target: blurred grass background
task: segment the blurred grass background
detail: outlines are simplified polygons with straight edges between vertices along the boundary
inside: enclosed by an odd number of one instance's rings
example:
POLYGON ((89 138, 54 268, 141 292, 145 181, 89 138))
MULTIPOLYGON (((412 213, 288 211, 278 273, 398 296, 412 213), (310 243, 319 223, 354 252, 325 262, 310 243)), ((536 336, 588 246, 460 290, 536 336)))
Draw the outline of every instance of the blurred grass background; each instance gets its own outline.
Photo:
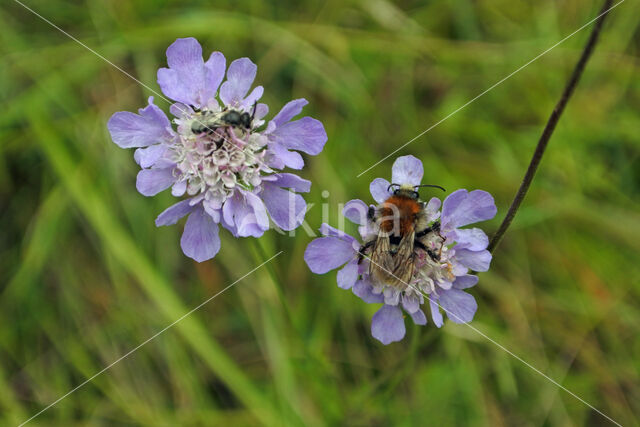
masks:
MULTIPOLYGON (((31 422, 36 425, 601 425, 606 420, 465 326, 448 323, 441 329, 408 325, 405 341, 385 347, 369 336, 370 319, 376 309, 335 285, 335 275, 313 276, 301 260, 309 238, 303 231, 292 237, 271 231, 258 241, 235 240, 224 230, 221 253, 212 261, 197 265, 178 249, 182 225, 155 229, 154 218, 173 201, 169 193, 148 199, 135 192, 136 167, 130 151, 120 150, 109 138, 105 123, 114 111, 139 109, 151 93, 11 0, 0 5, 0 98, 4 105, 0 127, 0 424, 19 424, 280 250, 285 253, 31 422)), ((369 201, 368 184, 376 176, 388 177, 394 156, 358 179, 359 173, 597 15, 601 1, 388 1, 384 0, 310 1, 192 1, 24 0, 26 4, 157 91, 156 69, 166 65, 165 50, 177 37, 198 37, 206 54, 219 49, 230 59, 249 55, 258 65, 257 84, 263 84, 272 116, 288 99, 304 97, 311 101, 305 112, 323 121, 330 139, 321 155, 309 158, 303 176, 313 181, 307 221, 315 230, 322 220, 321 203, 330 202, 330 222, 337 223, 337 204, 356 197, 369 201)), ((553 138, 528 197, 494 257, 492 268, 472 291, 480 304, 473 325, 624 425, 637 425, 640 412, 640 204, 639 112, 640 106, 638 1, 628 0, 611 13, 599 44, 553 138)), ((415 155, 424 161, 426 181, 452 188, 484 189, 495 195, 499 216, 482 227, 495 232, 517 188, 543 126, 588 35, 590 26, 398 153, 415 155)))

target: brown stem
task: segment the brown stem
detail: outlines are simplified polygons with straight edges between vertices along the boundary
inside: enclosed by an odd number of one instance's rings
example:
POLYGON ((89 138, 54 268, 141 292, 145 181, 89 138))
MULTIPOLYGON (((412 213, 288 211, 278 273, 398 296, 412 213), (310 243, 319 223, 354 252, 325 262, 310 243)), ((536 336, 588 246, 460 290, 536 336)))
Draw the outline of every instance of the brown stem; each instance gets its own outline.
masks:
POLYGON ((493 236, 488 247, 489 252, 493 252, 501 240, 507 229, 510 225, 531 184, 548 143, 563 111, 575 88, 594 49, 607 14, 611 7, 613 0, 605 0, 604 4, 596 21, 593 29, 581 55, 559 100, 549 118, 537 145, 523 180, 503 221, 498 230, 493 236))

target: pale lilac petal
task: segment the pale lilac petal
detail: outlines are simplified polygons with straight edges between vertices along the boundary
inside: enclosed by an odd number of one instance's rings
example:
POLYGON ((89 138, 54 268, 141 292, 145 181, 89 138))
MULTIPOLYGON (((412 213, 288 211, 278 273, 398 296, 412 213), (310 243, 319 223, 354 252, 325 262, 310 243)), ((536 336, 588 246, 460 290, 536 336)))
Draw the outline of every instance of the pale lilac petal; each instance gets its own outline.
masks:
MULTIPOLYGON (((368 275, 369 267, 368 260, 365 258, 360 259, 359 257, 359 262, 360 260, 358 271, 359 275, 361 275, 363 280, 365 280, 369 281, 368 275)), ((360 247, 355 250, 359 253, 359 251, 360 247)))
POLYGON ((472 228, 470 229, 455 229, 454 231, 447 233, 447 238, 450 238, 456 242, 456 250, 461 249, 467 249, 473 251, 480 251, 486 249, 490 241, 484 231, 478 228, 472 228))
POLYGON ((212 94, 212 98, 214 97, 224 77, 226 66, 226 60, 224 56, 221 52, 213 52, 208 60, 204 63, 205 69, 206 86, 209 94, 212 94))
POLYGON ((464 289, 469 288, 474 286, 478 283, 479 279, 478 276, 472 275, 464 275, 456 278, 456 279, 453 283, 453 287, 456 289, 464 289))
POLYGON ((354 199, 347 202, 344 207, 341 214, 352 222, 359 225, 365 225, 368 221, 367 217, 369 208, 363 201, 358 199, 354 199))
POLYGON ((272 140, 286 148, 304 152, 311 155, 316 155, 321 152, 327 140, 327 135, 321 122, 310 117, 304 117, 298 120, 286 123, 278 127, 270 136, 272 140))
POLYGON ((202 205, 206 213, 210 215, 214 221, 214 222, 219 223, 221 219, 221 209, 220 207, 216 207, 215 208, 216 204, 210 200, 203 200, 202 205))
POLYGON ((240 205, 238 198, 238 196, 235 192, 233 195, 226 200, 222 208, 222 225, 230 231, 237 237, 237 228, 235 223, 236 207, 240 205))
POLYGON ((357 259, 353 259, 353 260, 346 264, 343 268, 338 271, 337 276, 337 283, 340 288, 345 289, 351 289, 355 283, 357 279, 358 275, 358 268, 357 259))
POLYGON ((402 305, 405 310, 409 313, 413 313, 419 310, 420 304, 420 299, 416 296, 408 296, 403 294, 402 297, 402 305))
POLYGON ((273 124, 274 122, 277 128, 288 122, 294 117, 298 115, 302 110, 304 106, 308 104, 308 100, 301 98, 295 100, 289 101, 272 120, 273 124))
POLYGON ((252 62, 249 58, 241 58, 233 61, 230 65, 227 72, 227 79, 222 85, 219 92, 220 98, 226 105, 233 106, 239 106, 248 92, 255 79, 257 72, 257 65, 252 62))
POLYGON ((273 132, 276 128, 277 127, 275 123, 272 121, 270 121, 267 125, 267 126, 263 133, 265 134, 269 134, 273 132))
POLYGON ((385 288, 383 293, 384 297, 384 300, 385 304, 390 305, 396 306, 400 303, 400 299, 401 293, 398 289, 390 287, 386 287, 388 288, 385 288))
POLYGON ((264 202, 269 213, 274 223, 283 230, 292 230, 298 227, 303 222, 306 211, 306 203, 300 195, 281 188, 268 182, 264 182, 262 191, 260 196, 264 202))
POLYGON ((402 340, 406 332, 404 322, 402 311, 399 307, 391 306, 384 304, 374 315, 372 321, 371 330, 372 336, 381 342, 385 345, 402 340))
POLYGON ((185 255, 199 262, 205 261, 214 257, 220 249, 220 240, 218 234, 218 226, 206 212, 200 207, 193 212, 188 217, 181 240, 181 247, 185 255))
POLYGON ((168 149, 166 145, 162 144, 157 144, 144 148, 139 148, 135 150, 134 155, 134 159, 138 165, 139 165, 143 168, 148 168, 154 165, 163 155, 168 149))
POLYGON ((180 119, 189 118, 195 111, 189 106, 179 102, 170 105, 170 110, 171 114, 180 119))
POLYGON ((450 320, 456 323, 469 323, 473 318, 477 309, 477 304, 473 296, 463 291, 455 289, 439 292, 439 302, 450 320))
POLYGON ((403 185, 407 184, 413 186, 420 184, 423 176, 423 166, 421 161, 412 155, 399 157, 394 163, 392 169, 392 183, 403 185))
POLYGON ((380 178, 376 178, 371 182, 370 187, 370 192, 374 200, 378 203, 382 203, 388 199, 392 194, 389 190, 390 183, 386 179, 380 178))
POLYGON ((199 108, 205 106, 209 100, 214 98, 216 88, 208 87, 207 76, 209 69, 205 67, 202 55, 202 48, 195 38, 182 38, 175 41, 166 51, 167 61, 170 68, 160 68, 157 73, 158 83, 165 95, 174 100, 187 105, 193 105, 199 108))
POLYGON ((269 220, 265 205, 263 201, 255 194, 250 192, 246 192, 245 195, 249 204, 253 209, 256 219, 257 223, 262 227, 267 227, 264 229, 269 229, 269 220))
POLYGON ((480 190, 476 190, 469 192, 464 189, 460 189, 449 195, 444 201, 442 211, 442 230, 447 231, 473 223, 490 219, 494 217, 497 211, 493 198, 488 192, 480 190))
POLYGON ((270 182, 275 185, 282 188, 289 188, 294 190, 297 192, 309 192, 311 185, 311 181, 301 178, 295 174, 285 173, 277 173, 272 175, 263 177, 262 180, 265 182, 270 182))
POLYGON ((269 223, 268 218, 263 201, 259 197, 252 193, 243 191, 238 191, 231 197, 227 199, 222 208, 223 218, 223 225, 233 233, 237 237, 247 237, 249 236, 258 237, 262 236, 269 227, 269 223))
POLYGON ((441 205, 441 201, 436 196, 430 199, 425 208, 425 212, 427 217, 427 222, 431 222, 434 221, 440 217, 440 212, 439 210, 441 205))
POLYGON ((461 264, 471 269, 480 272, 488 271, 492 257, 490 252, 486 250, 478 251, 473 251, 465 249, 456 249, 455 255, 455 259, 461 264))
POLYGON ((449 259, 452 265, 451 273, 456 276, 462 276, 468 273, 469 269, 469 268, 462 264, 457 261, 454 256, 454 258, 453 259, 449 259))
MULTIPOLYGON (((438 280, 437 279, 436 283, 439 287, 446 290, 446 289, 450 289, 453 285, 454 284, 450 281, 442 279, 438 280)), ((467 272, 465 270, 463 274, 467 272)))
POLYGON ((379 303, 383 302, 383 296, 380 294, 375 294, 372 292, 373 288, 369 280, 362 279, 362 280, 357 280, 352 289, 352 292, 357 296, 361 298, 364 302, 369 303, 379 303))
POLYGON ((290 151, 280 144, 276 143, 269 143, 269 152, 268 165, 275 168, 280 169, 287 167, 298 170, 302 169, 304 165, 304 161, 301 155, 294 151, 290 151))
MULTIPOLYGON (((245 110, 251 112, 253 108, 254 103, 256 103, 262 96, 265 89, 261 86, 256 86, 252 91, 242 102, 241 105, 245 110)), ((256 108, 257 111, 257 105, 256 108)))
POLYGON ((153 104, 153 97, 149 97, 149 106, 139 110, 139 115, 131 112, 117 112, 111 116, 107 124, 112 139, 120 148, 146 147, 155 144, 168 141, 172 138, 172 132, 170 128, 170 123, 163 111, 153 104))
POLYGON ((145 196, 153 196, 170 187, 176 181, 171 168, 167 168, 165 169, 143 169, 137 174, 136 187, 139 192, 145 196))
POLYGON ((439 307, 438 302, 434 297, 430 295, 429 297, 429 301, 430 305, 431 315, 435 325, 439 328, 443 325, 443 318, 439 307))
POLYGON ((155 222, 156 226, 164 226, 176 224, 178 221, 189 213, 194 210, 194 207, 189 204, 190 200, 186 199, 175 204, 171 206, 165 210, 156 218, 155 222))
POLYGON ((194 205, 198 204, 204 200, 205 196, 203 193, 200 194, 191 198, 190 201, 190 205, 192 206, 196 206, 194 205))
POLYGON ((186 192, 187 186, 187 180, 183 180, 175 183, 172 187, 171 194, 176 197, 181 197, 186 192))
POLYGON ((355 251, 350 243, 334 237, 324 237, 315 239, 309 243, 305 251, 304 257, 305 261, 312 272, 318 274, 323 274, 339 267, 346 263, 355 256, 355 251))
POLYGON ((459 207, 464 205, 463 204, 466 200, 468 196, 468 191, 465 189, 459 189, 448 195, 445 199, 443 205, 442 214, 441 218, 443 223, 442 225, 443 230, 452 230, 458 226, 452 217, 459 207))
POLYGON ((427 323, 427 319, 423 311, 419 309, 415 310, 417 311, 411 312, 409 313, 415 325, 426 325, 427 323))
POLYGON ((350 244, 354 247, 354 250, 360 246, 356 239, 350 235, 327 224, 323 223, 320 227, 319 230, 322 235, 332 237, 336 237, 350 244))
POLYGON ((269 107, 265 104, 261 103, 258 103, 256 107, 255 116, 255 120, 258 121, 260 120, 267 115, 269 111, 269 107))
POLYGON ((169 67, 178 70, 182 70, 186 71, 190 68, 198 68, 199 65, 204 63, 202 59, 202 49, 198 41, 192 37, 186 38, 179 38, 167 48, 166 54, 169 67))
POLYGON ((165 169, 169 168, 173 169, 176 165, 173 161, 163 156, 159 159, 156 162, 153 167, 155 169, 165 169))
POLYGON ((234 220, 236 200, 235 202, 234 197, 229 197, 226 201, 221 209, 222 213, 220 222, 222 226, 231 232, 234 237, 238 237, 237 228, 234 220))
POLYGON ((243 192, 247 204, 247 208, 250 213, 245 216, 238 226, 238 236, 255 236, 269 229, 269 219, 265 205, 261 199, 256 195, 250 192, 243 192))

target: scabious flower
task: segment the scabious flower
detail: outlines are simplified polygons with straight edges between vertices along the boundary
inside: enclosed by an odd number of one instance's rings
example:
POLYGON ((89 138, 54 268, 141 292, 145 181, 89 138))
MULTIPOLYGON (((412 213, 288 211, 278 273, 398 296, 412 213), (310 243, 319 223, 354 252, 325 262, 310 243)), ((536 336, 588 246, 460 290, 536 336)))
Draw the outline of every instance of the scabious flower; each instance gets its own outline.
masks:
MULTIPOLYGON (((349 289, 367 303, 384 303, 372 317, 371 334, 385 345, 402 339, 405 333, 403 309, 417 325, 426 325, 427 319, 421 307, 428 301, 433 321, 437 327, 443 326, 442 308, 450 320, 456 323, 466 323, 472 320, 477 309, 475 298, 463 290, 474 286, 478 281, 478 276, 467 274, 471 271, 488 271, 492 255, 487 251, 488 239, 485 233, 477 228, 459 228, 473 223, 493 218, 497 211, 491 194, 481 190, 468 191, 461 189, 450 194, 443 202, 434 197, 424 206, 427 222, 432 226, 439 220, 440 232, 430 232, 422 242, 426 248, 440 254, 440 261, 434 261, 423 248, 414 247, 414 270, 411 282, 397 285, 376 282, 369 274, 369 257, 360 256, 361 244, 359 240, 326 224, 322 224, 320 231, 323 236, 312 241, 305 250, 305 261, 313 273, 320 274, 342 267, 337 274, 338 287, 349 289)), ((370 207, 360 200, 351 200, 345 204, 342 215, 359 226, 358 230, 362 242, 369 242, 377 237, 378 225, 366 217, 370 207)), ((415 186, 420 184, 423 174, 422 162, 413 156, 403 156, 395 161, 392 170, 392 182, 396 184, 415 186)), ((371 195, 378 204, 384 203, 393 193, 388 180, 377 177, 370 185, 371 195)))
POLYGON ((250 90, 257 73, 257 66, 248 58, 237 59, 230 64, 225 76, 226 60, 221 52, 213 52, 207 61, 203 61, 201 45, 194 38, 176 39, 166 52, 169 68, 158 69, 158 83, 165 95, 175 101, 169 109, 174 118, 171 122, 149 97, 148 105, 137 113, 117 112, 109 119, 108 128, 114 143, 123 148, 137 148, 133 157, 141 167, 136 184, 138 191, 146 196, 152 196, 171 187, 172 196, 185 198, 165 210, 156 219, 156 226, 171 225, 189 214, 181 240, 183 253, 199 262, 213 258, 220 249, 219 223, 236 237, 260 237, 270 226, 269 217, 280 229, 291 230, 302 224, 306 210, 306 202, 297 192, 309 192, 310 182, 293 174, 276 172, 286 167, 301 170, 304 164, 300 151, 314 156, 322 151, 327 136, 322 124, 309 116, 293 120, 307 103, 304 99, 290 100, 266 126, 263 119, 268 113, 268 105, 258 102, 263 93, 262 85, 250 90), (251 125, 243 127, 234 125, 216 126, 210 124, 210 117, 220 117, 225 111, 235 111, 251 118, 251 125))

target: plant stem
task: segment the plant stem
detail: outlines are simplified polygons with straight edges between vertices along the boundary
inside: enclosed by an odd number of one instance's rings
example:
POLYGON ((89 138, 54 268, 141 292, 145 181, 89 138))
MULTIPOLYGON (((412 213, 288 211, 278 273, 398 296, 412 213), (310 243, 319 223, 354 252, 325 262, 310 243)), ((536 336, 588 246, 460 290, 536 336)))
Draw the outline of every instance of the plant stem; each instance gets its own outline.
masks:
POLYGON ((604 4, 595 23, 594 27, 579 59, 566 85, 561 97, 557 103, 548 120, 540 138, 522 182, 503 221, 498 230, 493 236, 488 246, 488 250, 493 253, 508 228, 513 220, 518 209, 524 199, 534 177, 548 143, 564 110, 566 105, 574 91, 589 59, 594 50, 597 41, 607 15, 612 6, 613 0, 605 0, 604 4))
MULTIPOLYGON (((284 310, 287 317, 290 321, 293 319, 288 302, 284 295, 284 291, 285 287, 282 283, 279 276, 272 265, 266 265, 268 273, 275 287, 278 298, 284 310)), ((265 250, 258 239, 251 239, 254 246, 256 257, 256 261, 260 263, 269 258, 265 250)))

